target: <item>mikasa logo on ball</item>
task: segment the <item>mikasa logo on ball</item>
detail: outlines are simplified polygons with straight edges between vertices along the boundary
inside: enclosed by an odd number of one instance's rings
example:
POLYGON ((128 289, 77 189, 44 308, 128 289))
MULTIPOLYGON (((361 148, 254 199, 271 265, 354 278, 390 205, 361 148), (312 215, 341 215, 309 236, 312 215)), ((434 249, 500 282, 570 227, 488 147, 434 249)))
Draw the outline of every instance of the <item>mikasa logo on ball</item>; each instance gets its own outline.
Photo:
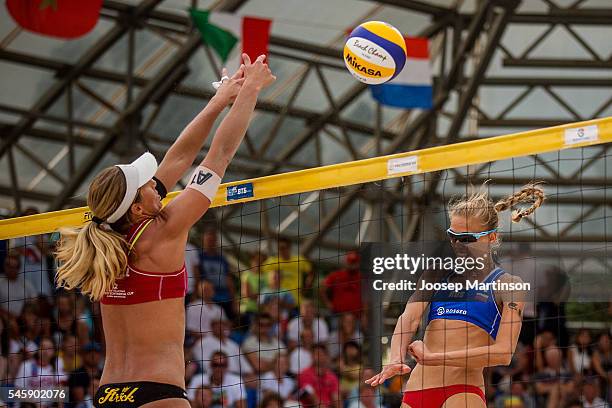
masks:
POLYGON ((359 62, 348 53, 347 53, 345 57, 346 62, 352 66, 354 68, 359 71, 371 76, 381 77, 382 76, 381 71, 369 68, 367 68, 359 64, 359 62))

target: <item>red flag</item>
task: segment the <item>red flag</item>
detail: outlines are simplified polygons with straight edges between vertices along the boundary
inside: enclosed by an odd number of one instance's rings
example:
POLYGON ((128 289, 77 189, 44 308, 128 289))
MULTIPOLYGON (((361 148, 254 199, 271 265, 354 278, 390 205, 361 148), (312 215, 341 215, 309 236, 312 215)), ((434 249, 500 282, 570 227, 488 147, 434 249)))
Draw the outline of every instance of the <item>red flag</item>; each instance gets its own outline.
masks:
POLYGON ((92 30, 98 21, 103 0, 7 0, 6 4, 9 12, 15 21, 23 28, 29 31, 45 35, 69 39, 81 36, 92 30))

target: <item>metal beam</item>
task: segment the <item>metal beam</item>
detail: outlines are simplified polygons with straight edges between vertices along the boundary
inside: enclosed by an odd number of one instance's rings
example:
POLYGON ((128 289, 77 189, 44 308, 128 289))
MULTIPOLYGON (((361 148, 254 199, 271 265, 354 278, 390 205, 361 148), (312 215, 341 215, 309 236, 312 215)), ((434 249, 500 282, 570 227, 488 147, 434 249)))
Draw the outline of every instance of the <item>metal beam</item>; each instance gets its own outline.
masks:
POLYGON ((115 124, 88 154, 87 158, 82 161, 82 164, 66 186, 56 197, 52 202, 50 206, 52 210, 60 209, 64 205, 68 198, 74 194, 84 180, 95 167, 118 138, 123 129, 124 124, 146 107, 159 88, 164 87, 167 81, 178 68, 187 62, 187 60, 200 45, 200 40, 198 34, 193 34, 182 48, 159 70, 157 74, 138 95, 134 101, 120 116, 115 124))
MULTIPOLYGON (((36 120, 36 114, 46 111, 62 94, 70 83, 79 77, 82 72, 89 67, 102 55, 118 41, 127 31, 127 26, 123 24, 117 24, 106 34, 78 60, 71 70, 65 73, 61 79, 53 84, 39 99, 31 108, 32 114, 21 120, 13 131, 5 138, 0 146, 0 157, 15 143, 19 136, 32 126, 36 120)), ((139 17, 147 14, 163 0, 146 0, 134 9, 134 17, 139 17)))
POLYGON ((503 65, 509 67, 520 67, 539 68, 572 69, 578 68, 583 69, 603 69, 607 70, 612 68, 612 61, 608 60, 602 60, 602 61, 586 59, 571 59, 549 58, 505 58, 503 61, 503 65))
POLYGON ((540 177, 520 177, 504 176, 500 177, 493 174, 486 177, 471 175, 468 177, 461 176, 454 179, 455 184, 459 185, 476 184, 482 184, 491 178, 493 185, 521 186, 532 182, 535 180, 550 186, 576 186, 599 187, 603 190, 607 188, 612 188, 612 180, 604 177, 600 178, 589 177, 585 178, 557 178, 553 179, 540 177))
POLYGON ((453 13, 452 9, 427 3, 422 1, 410 0, 375 0, 376 3, 378 3, 401 8, 412 11, 428 14, 435 16, 445 15, 453 13))
POLYGON ((499 14, 494 12, 491 23, 491 26, 487 35, 487 43, 482 55, 470 77, 465 88, 460 94, 459 105, 455 113, 447 134, 447 143, 456 141, 458 137, 468 112, 472 104, 472 101, 488 68, 496 49, 507 26, 509 18, 513 13, 519 2, 514 1, 507 4, 499 14))
MULTIPOLYGON (((64 70, 73 69, 72 65, 55 60, 12 51, 0 50, 0 59, 13 62, 56 71, 59 76, 64 70)), ((284 105, 266 101, 258 101, 256 109, 280 114, 286 111, 288 115, 314 122, 318 118, 320 112, 294 107, 288 108, 284 105)), ((83 71, 82 76, 122 84, 126 83, 127 76, 122 73, 102 69, 90 68, 83 71)), ((177 95, 186 96, 205 100, 209 100, 215 93, 211 90, 190 86, 178 85, 173 87, 168 91, 177 95)), ((330 119, 329 123, 337 126, 344 127, 349 130, 366 134, 373 134, 374 130, 371 126, 345 119, 335 117, 330 119)), ((140 76, 133 76, 134 85, 145 87, 151 79, 140 76)), ((29 111, 0 105, 0 110, 23 114, 29 113, 29 111)), ((388 140, 396 136, 394 132, 383 130, 381 135, 388 140)), ((82 122, 74 122, 75 125, 88 126, 82 122)), ((37 118, 46 118, 41 113, 37 118)))
MULTIPOLYGON (((171 83, 179 79, 177 72, 180 72, 181 67, 185 67, 192 54, 199 48, 201 41, 199 33, 193 32, 175 55, 160 69, 152 80, 148 82, 135 99, 120 116, 113 127, 96 145, 82 162, 82 164, 70 181, 52 202, 50 206, 52 210, 61 208, 74 193, 103 157, 105 152, 115 143, 126 124, 131 128, 135 127, 137 115, 152 101, 159 96, 159 90, 164 89, 171 83)), ((219 10, 226 11, 234 11, 242 5, 246 0, 230 0, 219 10)), ((139 13, 133 15, 138 17, 139 13)), ((138 132, 138 128, 133 130, 138 132)))

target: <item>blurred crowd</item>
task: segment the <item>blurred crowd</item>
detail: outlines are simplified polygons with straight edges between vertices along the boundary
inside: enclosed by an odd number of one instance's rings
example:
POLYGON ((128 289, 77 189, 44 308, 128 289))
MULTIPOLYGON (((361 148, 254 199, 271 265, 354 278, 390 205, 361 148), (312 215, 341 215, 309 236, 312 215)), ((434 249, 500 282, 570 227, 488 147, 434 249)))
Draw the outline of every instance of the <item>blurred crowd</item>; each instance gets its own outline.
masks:
MULTIPOLYGON (((221 250, 218 231, 206 228, 186 250, 186 265, 189 275, 189 292, 186 299, 185 376, 190 401, 194 408, 274 408, 297 405, 342 408, 400 407, 402 379, 396 378, 375 390, 363 382, 374 374, 369 356, 367 336, 368 316, 361 292, 362 277, 358 252, 348 252, 334 269, 319 270, 315 264, 295 252, 290 241, 281 238, 271 254, 251 253, 240 261, 221 250)), ((99 383, 104 361, 104 338, 98 305, 77 294, 55 290, 53 282, 55 267, 52 236, 36 236, 0 242, 0 381, 5 385, 28 389, 68 387, 71 402, 58 406, 80 408, 93 406, 91 400, 99 383)), ((564 407, 609 407, 612 393, 612 352, 610 330, 568 330, 562 305, 551 302, 534 305, 525 312, 524 328, 511 366, 485 369, 488 406, 498 408, 564 407)))

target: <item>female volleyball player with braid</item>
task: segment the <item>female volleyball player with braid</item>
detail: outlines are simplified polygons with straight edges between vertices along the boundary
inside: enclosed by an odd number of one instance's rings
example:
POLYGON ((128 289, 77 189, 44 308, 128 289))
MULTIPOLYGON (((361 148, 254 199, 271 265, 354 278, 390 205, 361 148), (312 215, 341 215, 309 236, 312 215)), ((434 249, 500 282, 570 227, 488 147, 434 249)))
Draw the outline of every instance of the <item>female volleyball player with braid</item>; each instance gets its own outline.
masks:
MULTIPOLYGON (((508 291, 489 290, 463 291, 460 296, 453 298, 450 292, 438 291, 430 298, 422 298, 415 293, 406 306, 405 310, 398 320, 391 342, 390 363, 378 374, 366 381, 370 385, 377 386, 393 376, 410 373, 403 399, 402 408, 431 408, 486 407, 483 371, 485 367, 509 364, 516 347, 521 328, 523 302, 508 291), (429 304, 430 310, 423 341, 411 341, 417 330, 423 314, 429 304), (415 358, 417 364, 413 370, 403 362, 408 352, 415 358)), ((544 201, 543 189, 534 185, 528 185, 518 192, 494 204, 485 191, 471 194, 450 202, 450 226, 447 233, 454 251, 461 257, 473 257, 477 254, 482 257, 484 267, 467 272, 465 277, 453 272, 444 277, 446 282, 470 278, 480 282, 521 283, 520 278, 509 275, 496 265, 493 254, 499 244, 498 227, 499 223, 498 214, 523 202, 534 202, 529 209, 513 212, 512 219, 515 223, 534 212, 544 201)))
POLYGON ((185 328, 184 298, 187 286, 184 256, 189 230, 209 208, 222 178, 245 134, 260 91, 275 80, 262 55, 253 64, 245 53, 243 65, 231 79, 224 76, 223 82, 207 106, 185 129, 166 154, 159 168, 153 156, 147 152, 131 164, 114 166, 101 171, 91 183, 88 194, 88 204, 93 214, 93 221, 79 230, 63 230, 57 257, 61 264, 57 274, 58 285, 70 289, 77 289, 100 303, 106 343, 105 365, 99 388, 93 402, 95 407, 190 407, 185 394, 183 348, 185 328), (233 105, 217 130, 207 155, 191 176, 186 189, 162 209, 161 201, 167 188, 171 189, 192 165, 218 115, 233 100, 233 105))

